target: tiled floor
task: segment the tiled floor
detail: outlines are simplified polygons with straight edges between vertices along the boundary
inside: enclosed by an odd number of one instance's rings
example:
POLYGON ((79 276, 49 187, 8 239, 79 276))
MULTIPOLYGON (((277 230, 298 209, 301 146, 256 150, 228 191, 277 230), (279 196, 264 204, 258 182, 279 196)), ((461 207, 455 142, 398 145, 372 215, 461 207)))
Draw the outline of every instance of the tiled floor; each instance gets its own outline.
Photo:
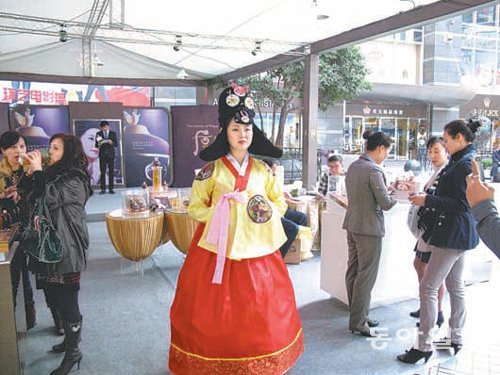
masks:
MULTIPOLYGON (((314 258, 299 265, 289 266, 305 334, 305 352, 289 373, 293 375, 351 374, 355 375, 426 374, 449 374, 466 375, 500 374, 500 263, 494 262, 492 281, 467 287, 468 315, 466 329, 467 344, 456 358, 448 352, 435 353, 426 366, 405 365, 394 358, 414 344, 410 334, 416 320, 407 315, 419 305, 416 299, 383 306, 371 310, 371 316, 381 322, 381 326, 386 328, 390 340, 384 349, 374 349, 371 342, 362 337, 353 335, 347 330, 348 312, 346 306, 330 297, 319 288, 320 257, 317 252, 314 258)), ((84 358, 78 374, 167 374, 169 335, 169 307, 172 302, 178 273, 185 257, 169 244, 162 246, 142 264, 144 275, 135 264, 122 259, 113 248, 109 240, 104 222, 94 222, 89 225, 91 234, 90 262, 83 276, 80 300, 84 320, 82 348, 84 358)), ((58 365, 63 356, 49 352, 50 347, 61 339, 52 334, 50 311, 45 306, 42 293, 37 290, 36 297, 39 324, 29 332, 29 354, 26 374, 47 374, 58 365)), ((87 210, 93 214, 121 207, 121 194, 93 197, 87 210)), ((445 315, 449 317, 449 302, 445 301, 445 315)), ((439 335, 445 335, 447 328, 443 326, 439 335)), ((417 277, 413 274, 400 277, 417 277)), ((408 247, 408 257, 413 255, 408 247)))

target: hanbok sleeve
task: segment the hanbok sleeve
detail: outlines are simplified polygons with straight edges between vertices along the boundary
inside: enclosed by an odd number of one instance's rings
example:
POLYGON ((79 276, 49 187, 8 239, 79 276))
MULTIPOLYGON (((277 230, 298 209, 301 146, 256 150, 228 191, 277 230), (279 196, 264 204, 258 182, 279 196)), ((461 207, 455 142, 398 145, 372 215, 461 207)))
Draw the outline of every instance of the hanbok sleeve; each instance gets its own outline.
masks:
POLYGON ((190 201, 188 209, 188 215, 198 222, 207 223, 211 217, 214 209, 212 205, 212 200, 215 183, 215 178, 213 175, 213 163, 211 164, 207 164, 197 175, 193 183, 190 201), (211 169, 208 173, 209 167, 211 169))
POLYGON ((279 182, 272 173, 268 173, 266 181, 266 193, 271 202, 276 206, 281 216, 283 216, 287 210, 288 206, 285 199, 282 188, 279 182))

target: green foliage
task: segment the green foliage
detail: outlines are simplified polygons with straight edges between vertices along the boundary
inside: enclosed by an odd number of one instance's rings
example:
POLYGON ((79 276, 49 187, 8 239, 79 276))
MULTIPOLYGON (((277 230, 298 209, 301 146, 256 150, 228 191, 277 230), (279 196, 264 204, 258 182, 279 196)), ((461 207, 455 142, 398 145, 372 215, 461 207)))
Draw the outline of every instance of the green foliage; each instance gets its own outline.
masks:
MULTIPOLYGON (((320 55, 319 64, 319 107, 322 111, 337 101, 351 99, 359 95, 362 91, 371 89, 371 85, 366 80, 368 71, 364 63, 364 59, 358 47, 349 47, 320 55)), ((256 100, 257 112, 262 120, 260 105, 262 100, 267 99, 271 100, 273 104, 273 120, 280 112, 280 121, 276 136, 273 122, 272 140, 278 145, 282 145, 284 129, 287 114, 293 110, 301 110, 302 108, 293 107, 294 99, 303 97, 304 85, 305 66, 302 60, 297 62, 242 79, 236 81, 241 85, 248 83, 256 100)), ((214 84, 218 87, 224 87, 228 84, 220 81, 214 84)))
POLYGON ((482 159, 481 161, 483 169, 488 169, 492 168, 493 164, 493 160, 490 158, 484 158, 486 159, 482 159))
POLYGON ((319 105, 320 109, 325 110, 330 105, 339 100, 349 100, 354 98, 364 91, 372 89, 370 84, 365 78, 369 72, 364 63, 364 58, 357 47, 350 47, 321 55, 319 65, 319 105))

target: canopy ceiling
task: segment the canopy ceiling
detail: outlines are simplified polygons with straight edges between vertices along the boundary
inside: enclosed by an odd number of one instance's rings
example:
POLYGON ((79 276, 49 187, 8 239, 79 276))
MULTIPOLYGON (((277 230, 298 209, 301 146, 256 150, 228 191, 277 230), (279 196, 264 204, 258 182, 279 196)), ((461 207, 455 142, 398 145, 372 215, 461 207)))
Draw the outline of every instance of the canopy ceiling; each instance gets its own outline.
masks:
POLYGON ((104 83, 123 81, 151 84, 205 84, 206 80, 219 76, 226 78, 253 73, 300 58, 311 52, 315 53, 375 37, 491 2, 484 0, 408 0, 348 1, 314 0, 255 0, 247 3, 241 2, 185 0, 181 1, 127 0, 87 0, 71 1, 49 0, 0 0, 0 79, 20 79, 104 83), (61 29, 66 33, 66 42, 60 41, 61 29))

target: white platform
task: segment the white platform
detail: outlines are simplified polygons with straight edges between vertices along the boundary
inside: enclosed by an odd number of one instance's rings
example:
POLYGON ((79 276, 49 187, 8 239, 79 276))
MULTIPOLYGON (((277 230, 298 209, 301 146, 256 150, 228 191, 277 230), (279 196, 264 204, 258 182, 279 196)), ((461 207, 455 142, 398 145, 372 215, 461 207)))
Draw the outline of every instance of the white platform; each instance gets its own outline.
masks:
MULTIPOLYGON (((416 273, 413 267, 415 239, 407 227, 406 222, 409 204, 399 203, 388 212, 384 212, 386 233, 382 243, 382 252, 377 280, 372 293, 372 307, 418 297, 418 281, 416 273)), ((327 208, 322 217, 321 250, 321 272, 320 287, 331 295, 347 305, 348 303, 345 281, 348 253, 346 235, 346 231, 342 229, 342 225, 345 213, 345 209, 329 199, 327 208)), ((477 248, 467 252, 466 265, 464 272, 464 278, 467 285, 490 280, 492 263, 496 259, 481 241, 477 248)))

